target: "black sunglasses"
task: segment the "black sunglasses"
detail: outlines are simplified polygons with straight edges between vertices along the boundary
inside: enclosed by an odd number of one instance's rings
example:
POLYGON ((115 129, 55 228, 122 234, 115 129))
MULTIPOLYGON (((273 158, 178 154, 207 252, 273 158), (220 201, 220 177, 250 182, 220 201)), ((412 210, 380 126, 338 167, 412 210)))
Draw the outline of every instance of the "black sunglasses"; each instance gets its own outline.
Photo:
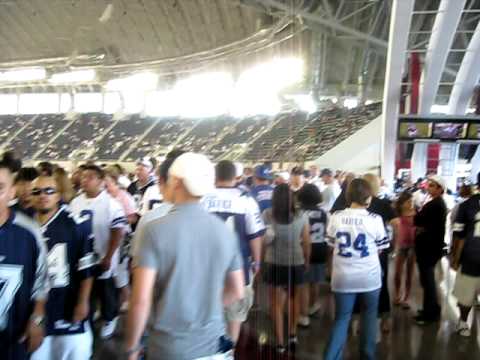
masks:
POLYGON ((52 195, 58 192, 57 191, 55 188, 51 187, 47 187, 45 188, 35 188, 31 191, 31 195, 36 196, 38 196, 42 194, 42 193, 46 195, 52 195))

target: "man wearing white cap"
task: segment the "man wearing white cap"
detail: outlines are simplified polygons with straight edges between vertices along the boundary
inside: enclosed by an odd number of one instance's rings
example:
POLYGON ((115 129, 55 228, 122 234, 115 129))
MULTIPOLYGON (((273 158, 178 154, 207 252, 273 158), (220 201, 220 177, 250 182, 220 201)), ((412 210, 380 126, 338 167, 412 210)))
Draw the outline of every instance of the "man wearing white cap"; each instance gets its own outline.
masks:
POLYGON ((424 292, 423 303, 423 308, 415 318, 416 324, 423 325, 440 320, 441 310, 437 297, 437 293, 435 279, 435 266, 444 254, 445 243, 444 242, 447 211, 448 211, 442 196, 446 189, 446 183, 442 177, 435 175, 429 178, 427 190, 431 200, 424 205, 417 214, 414 219, 414 223, 417 228, 417 233, 415 241, 415 250, 416 254, 420 280, 424 292))
POLYGON ((237 238, 222 220, 206 211, 199 203, 200 198, 214 189, 214 167, 204 155, 185 153, 177 158, 170 168, 164 194, 174 205, 168 214, 145 224, 134 255, 133 288, 127 324, 126 354, 129 360, 137 359, 142 349, 140 340, 152 307, 152 314, 149 324, 149 335, 147 357, 151 359, 232 359, 232 344, 225 335, 223 307, 239 300, 244 296, 243 264, 237 238))

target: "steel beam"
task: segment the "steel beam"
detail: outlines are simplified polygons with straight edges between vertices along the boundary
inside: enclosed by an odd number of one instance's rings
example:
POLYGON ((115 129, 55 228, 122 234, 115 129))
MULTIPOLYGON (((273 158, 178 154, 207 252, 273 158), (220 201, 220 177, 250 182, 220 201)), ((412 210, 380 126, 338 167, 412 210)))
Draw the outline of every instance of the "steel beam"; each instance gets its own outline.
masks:
POLYGON ((401 85, 405 61, 405 52, 407 48, 408 40, 408 35, 411 24, 412 14, 414 6, 414 0, 393 0, 390 24, 390 38, 387 59, 383 101, 382 124, 381 155, 381 174, 383 178, 389 186, 393 185, 395 173, 396 130, 397 131, 401 85))

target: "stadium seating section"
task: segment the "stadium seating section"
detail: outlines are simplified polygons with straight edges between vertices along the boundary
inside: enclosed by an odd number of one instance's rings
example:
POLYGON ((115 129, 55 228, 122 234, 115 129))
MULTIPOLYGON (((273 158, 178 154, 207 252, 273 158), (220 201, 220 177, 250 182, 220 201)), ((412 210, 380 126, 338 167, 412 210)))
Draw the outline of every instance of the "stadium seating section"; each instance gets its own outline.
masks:
POLYGON ((236 159, 252 162, 267 161, 302 161, 315 159, 366 125, 381 114, 381 103, 375 103, 370 105, 348 110, 341 108, 333 108, 308 115, 298 111, 282 113, 274 117, 259 116, 236 119, 226 116, 205 119, 163 118, 142 117, 137 114, 114 120, 112 115, 97 113, 87 113, 68 119, 63 115, 0 116, 0 143, 4 149, 13 149, 24 158, 39 160, 83 160, 87 159, 105 161, 133 161, 144 156, 163 156, 175 146, 190 151, 207 153, 214 160, 230 157, 234 155, 236 159))

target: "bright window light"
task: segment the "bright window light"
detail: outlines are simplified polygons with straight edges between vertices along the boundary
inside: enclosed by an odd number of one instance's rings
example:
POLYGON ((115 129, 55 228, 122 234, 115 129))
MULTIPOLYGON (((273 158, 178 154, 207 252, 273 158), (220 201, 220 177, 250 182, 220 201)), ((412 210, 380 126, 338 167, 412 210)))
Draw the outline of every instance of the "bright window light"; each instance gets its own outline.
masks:
POLYGON ((70 111, 72 107, 72 97, 70 94, 66 93, 62 93, 60 96, 60 112, 62 113, 66 113, 70 111))
POLYGON ((124 102, 124 112, 130 114, 143 112, 145 108, 145 95, 147 95, 143 92, 127 91, 129 92, 122 92, 122 94, 124 102))
POLYGON ((311 95, 309 94, 298 94, 300 95, 295 95, 285 96, 286 99, 290 99, 294 101, 297 105, 300 110, 308 113, 312 113, 316 111, 317 110, 317 106, 314 101, 311 95))
POLYGON ((104 94, 104 107, 103 112, 109 114, 113 114, 121 110, 122 106, 121 98, 119 93, 117 92, 108 92, 104 94))
POLYGON ((344 107, 349 108, 347 109, 352 109, 357 107, 358 105, 358 99, 354 98, 346 98, 344 101, 344 107))
POLYGON ((232 98, 234 86, 233 78, 229 73, 223 72, 214 72, 196 75, 180 81, 175 85, 174 92, 177 99, 176 103, 179 107, 179 115, 185 117, 212 117, 228 113, 229 109, 229 105, 232 98), (187 105, 181 107, 181 103, 187 105))
POLYGON ((91 69, 86 70, 81 70, 61 73, 53 74, 49 80, 49 82, 56 84, 63 84, 85 82, 93 81, 96 75, 95 70, 91 69))
POLYGON ((19 97, 19 113, 24 114, 37 114, 58 113, 59 107, 59 98, 58 94, 52 93, 41 93, 39 94, 21 94, 19 97))
POLYGON ((247 70, 241 74, 235 87, 233 99, 230 111, 233 116, 243 116, 260 114, 271 115, 279 112, 281 108, 281 104, 277 96, 281 90, 302 80, 303 76, 303 60, 296 58, 284 58, 282 59, 276 59, 267 63, 256 66, 254 68, 247 70))
POLYGON ((476 111, 476 109, 474 108, 468 108, 466 112, 468 114, 474 114, 476 111))
POLYGON ((17 108, 18 98, 16 94, 0 94, 0 115, 18 114, 17 113, 17 108))
POLYGON ((449 109, 448 105, 433 105, 431 108, 431 113, 434 114, 447 114, 449 109))
POLYGON ((46 70, 43 68, 32 68, 28 69, 20 69, 12 70, 0 73, 0 81, 9 82, 16 82, 31 81, 42 80, 46 78, 46 70))
POLYGON ((74 95, 74 111, 82 113, 87 112, 98 112, 102 111, 102 93, 78 93, 74 95))
POLYGON ((373 101, 371 100, 366 100, 365 103, 366 106, 373 104, 373 101))
POLYGON ((145 91, 152 91, 157 88, 158 80, 158 75, 154 73, 150 72, 142 72, 123 78, 114 79, 107 82, 106 89, 112 91, 145 91))
POLYGON ((145 111, 147 115, 152 116, 165 117, 169 117, 178 116, 181 105, 178 101, 179 99, 174 91, 156 91, 148 94, 146 98, 146 102, 145 111))

